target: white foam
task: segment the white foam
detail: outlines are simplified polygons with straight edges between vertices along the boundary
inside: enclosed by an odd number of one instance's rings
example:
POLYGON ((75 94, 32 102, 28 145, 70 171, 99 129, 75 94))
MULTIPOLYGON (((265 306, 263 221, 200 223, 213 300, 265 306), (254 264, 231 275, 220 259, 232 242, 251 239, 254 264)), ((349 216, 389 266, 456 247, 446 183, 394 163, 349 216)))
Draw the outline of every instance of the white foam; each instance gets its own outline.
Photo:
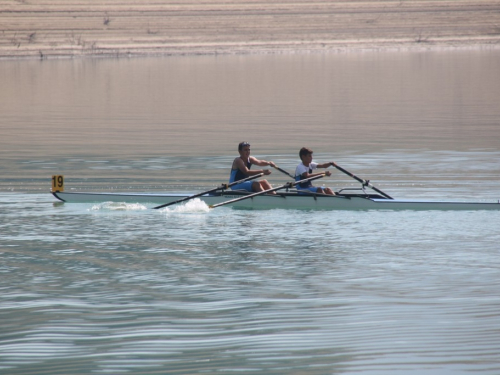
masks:
POLYGON ((123 211, 147 210, 147 207, 141 204, 136 203, 114 202, 104 202, 95 205, 89 210, 96 210, 123 211))
POLYGON ((192 213, 209 212, 210 210, 207 204, 198 198, 190 200, 183 204, 179 204, 171 207, 166 207, 160 210, 161 212, 172 213, 192 213))

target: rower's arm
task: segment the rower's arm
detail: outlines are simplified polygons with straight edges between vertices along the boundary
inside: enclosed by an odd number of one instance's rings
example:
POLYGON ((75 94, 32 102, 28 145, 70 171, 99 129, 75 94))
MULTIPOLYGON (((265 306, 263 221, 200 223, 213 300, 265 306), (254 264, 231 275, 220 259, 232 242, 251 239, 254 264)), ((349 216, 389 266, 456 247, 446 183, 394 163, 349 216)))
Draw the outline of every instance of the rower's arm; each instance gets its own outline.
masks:
MULTIPOLYGON (((305 172, 300 176, 302 180, 303 179, 307 179, 309 178, 318 176, 326 174, 325 173, 326 172, 311 173, 305 172)), ((326 173, 331 173, 328 171, 327 171, 326 173)), ((327 174, 328 175, 330 174, 327 174)))
MULTIPOLYGON (((271 173, 268 169, 254 170, 249 169, 246 165, 241 159, 237 159, 236 161, 236 165, 240 170, 242 172, 247 176, 252 176, 263 173, 263 174, 268 175, 271 173)), ((251 157, 250 160, 251 163, 257 165, 261 166, 268 165, 269 162, 262 163, 263 161, 258 160, 258 159, 251 157), (261 162, 261 164, 256 163, 261 162)))
POLYGON ((324 164, 318 164, 317 167, 320 168, 327 168, 331 166, 335 166, 336 165, 335 162, 331 161, 333 162, 322 163, 324 164))
POLYGON ((276 166, 274 162, 270 161, 262 160, 257 159, 253 157, 250 158, 250 159, 253 165, 254 164, 260 166, 270 166, 274 167, 276 166))

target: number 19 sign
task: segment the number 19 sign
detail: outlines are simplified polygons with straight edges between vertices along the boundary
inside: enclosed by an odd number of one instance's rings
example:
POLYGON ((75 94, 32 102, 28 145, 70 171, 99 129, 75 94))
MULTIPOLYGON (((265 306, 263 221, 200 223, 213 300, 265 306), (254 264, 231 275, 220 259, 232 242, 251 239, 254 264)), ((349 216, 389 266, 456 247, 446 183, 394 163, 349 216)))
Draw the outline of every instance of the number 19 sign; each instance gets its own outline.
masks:
POLYGON ((62 175, 53 175, 52 178, 52 191, 57 192, 55 191, 62 192, 64 191, 64 176, 62 175))

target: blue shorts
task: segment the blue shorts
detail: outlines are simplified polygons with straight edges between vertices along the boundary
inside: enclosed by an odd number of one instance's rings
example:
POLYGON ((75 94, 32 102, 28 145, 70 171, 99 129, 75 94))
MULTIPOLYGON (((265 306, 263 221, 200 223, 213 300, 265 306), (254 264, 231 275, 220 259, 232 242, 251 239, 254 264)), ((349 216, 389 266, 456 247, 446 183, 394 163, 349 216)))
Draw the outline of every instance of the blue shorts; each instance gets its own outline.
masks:
POLYGON ((252 187, 253 181, 247 181, 240 183, 241 184, 234 185, 230 188, 233 190, 245 190, 249 192, 253 192, 252 187))

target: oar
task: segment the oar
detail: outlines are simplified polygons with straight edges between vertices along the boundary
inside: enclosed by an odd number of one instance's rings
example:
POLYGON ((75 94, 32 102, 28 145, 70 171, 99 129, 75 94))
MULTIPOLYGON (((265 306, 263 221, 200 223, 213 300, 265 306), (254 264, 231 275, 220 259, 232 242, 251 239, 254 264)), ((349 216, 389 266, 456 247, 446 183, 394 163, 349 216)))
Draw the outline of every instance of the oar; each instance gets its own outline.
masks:
POLYGON ((298 184, 317 179, 321 178, 325 176, 325 172, 320 175, 316 176, 305 179, 299 181, 289 182, 285 184, 275 188, 269 189, 248 195, 238 198, 212 205, 208 206, 211 208, 215 208, 247 199, 260 195, 279 190, 286 188, 290 188, 298 184))
POLYGON ((252 176, 248 177, 244 179, 227 184, 223 184, 218 187, 212 189, 207 191, 190 196, 171 202, 155 207, 152 208, 154 209, 158 209, 189 200, 207 194, 220 190, 224 190, 230 187, 246 181, 252 180, 262 176, 265 173, 259 173, 259 174, 252 176))
POLYGON ((292 175, 288 172, 276 166, 274 166, 274 168, 283 173, 287 175, 292 178, 294 178, 296 177, 292 175))
POLYGON ((371 188, 375 191, 379 193, 389 199, 393 199, 393 198, 372 185, 369 180, 365 180, 360 178, 348 171, 334 163, 333 162, 333 166, 344 173, 353 178, 359 182, 364 186, 367 186, 371 188))

